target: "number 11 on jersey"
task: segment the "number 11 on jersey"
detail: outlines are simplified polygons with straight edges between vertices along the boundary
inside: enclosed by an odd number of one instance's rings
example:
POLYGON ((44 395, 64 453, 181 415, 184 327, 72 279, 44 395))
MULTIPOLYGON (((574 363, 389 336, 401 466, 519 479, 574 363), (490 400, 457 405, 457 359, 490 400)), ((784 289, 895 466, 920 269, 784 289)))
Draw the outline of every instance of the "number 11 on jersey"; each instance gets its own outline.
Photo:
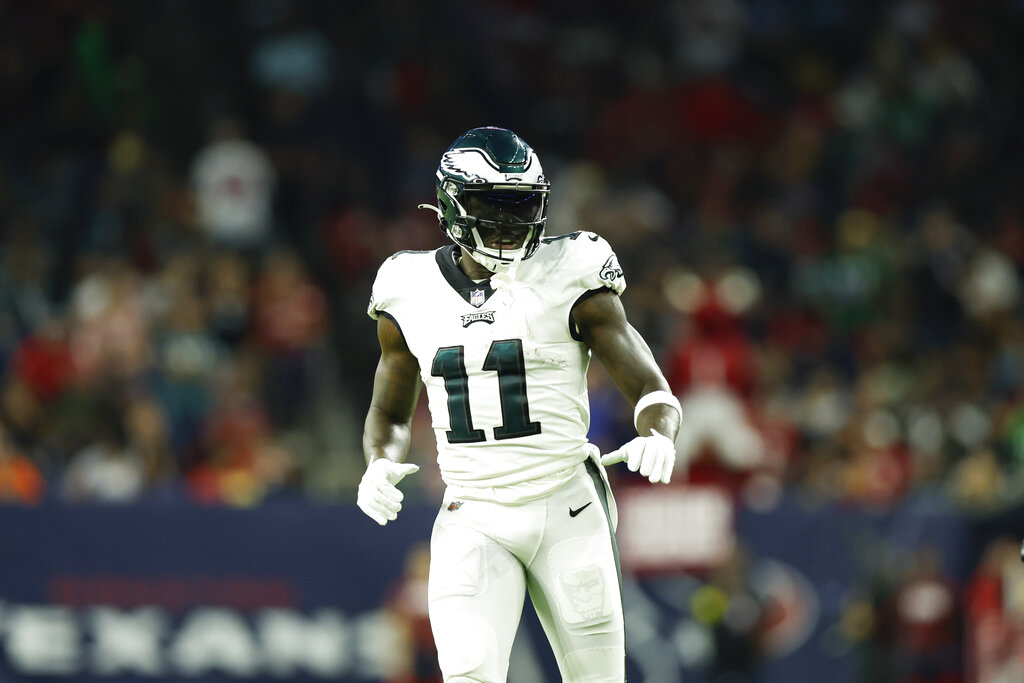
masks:
MULTIPOLYGON (((482 366, 483 370, 497 372, 503 424, 494 429, 494 439, 499 440, 526 436, 541 433, 541 424, 530 420, 526 383, 525 363, 522 341, 518 339, 493 340, 482 366)), ((486 440, 484 431, 473 427, 468 390, 468 378, 464 357, 464 345, 439 348, 432 362, 431 375, 443 378, 448 397, 447 402, 451 428, 447 433, 449 443, 471 443, 486 440)))

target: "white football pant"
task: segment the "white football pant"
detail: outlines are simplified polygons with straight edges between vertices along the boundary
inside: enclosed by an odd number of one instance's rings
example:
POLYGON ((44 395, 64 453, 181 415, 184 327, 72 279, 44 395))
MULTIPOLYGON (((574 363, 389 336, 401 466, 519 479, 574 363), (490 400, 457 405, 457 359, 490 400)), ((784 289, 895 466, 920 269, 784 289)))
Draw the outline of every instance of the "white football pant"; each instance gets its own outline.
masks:
POLYGON ((448 489, 432 531, 429 582, 429 614, 444 681, 505 683, 510 655, 527 590, 553 649, 563 680, 569 683, 623 683, 625 676, 623 613, 617 551, 608 513, 610 495, 595 464, 589 459, 577 467, 571 480, 544 498, 515 504, 461 497, 448 489))

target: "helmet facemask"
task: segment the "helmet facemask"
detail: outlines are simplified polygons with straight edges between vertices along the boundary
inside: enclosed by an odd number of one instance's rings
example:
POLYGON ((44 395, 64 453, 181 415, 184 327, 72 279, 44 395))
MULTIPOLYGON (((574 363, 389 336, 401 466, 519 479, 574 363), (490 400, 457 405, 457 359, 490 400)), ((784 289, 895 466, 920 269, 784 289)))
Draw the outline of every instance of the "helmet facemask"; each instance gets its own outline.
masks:
POLYGON ((462 201, 449 194, 450 200, 458 211, 448 231, 453 240, 466 249, 477 262, 492 272, 500 272, 510 267, 514 262, 528 258, 535 252, 543 235, 546 218, 547 189, 496 188, 486 189, 466 188, 462 193, 462 201))

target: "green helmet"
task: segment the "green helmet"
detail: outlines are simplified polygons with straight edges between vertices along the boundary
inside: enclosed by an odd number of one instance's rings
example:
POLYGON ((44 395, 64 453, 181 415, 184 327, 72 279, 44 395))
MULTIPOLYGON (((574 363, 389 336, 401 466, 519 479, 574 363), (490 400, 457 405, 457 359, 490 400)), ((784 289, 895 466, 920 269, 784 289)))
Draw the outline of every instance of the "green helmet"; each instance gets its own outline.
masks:
POLYGON ((507 269, 518 260, 529 258, 535 253, 543 236, 550 186, 543 172, 539 159, 527 143, 510 130, 494 127, 482 127, 468 131, 458 138, 442 156, 436 175, 437 206, 419 205, 437 211, 441 229, 457 244, 469 251, 473 258, 490 271, 499 272, 507 269))

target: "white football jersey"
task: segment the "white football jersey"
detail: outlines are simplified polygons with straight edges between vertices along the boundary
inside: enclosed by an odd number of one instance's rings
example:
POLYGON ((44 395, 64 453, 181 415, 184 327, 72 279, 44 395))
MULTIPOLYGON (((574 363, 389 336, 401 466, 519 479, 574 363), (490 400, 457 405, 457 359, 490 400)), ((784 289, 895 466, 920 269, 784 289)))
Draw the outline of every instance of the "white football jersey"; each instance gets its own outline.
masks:
POLYGON ((395 322, 419 363, 437 443, 439 469, 446 485, 470 489, 516 486, 527 491, 530 482, 556 480, 584 460, 590 416, 586 377, 591 355, 570 318, 573 305, 591 294, 608 288, 620 295, 627 286, 613 250, 603 238, 587 231, 545 238, 533 256, 521 262, 512 283, 503 274, 477 284, 456 265, 457 246, 452 244, 430 252, 397 252, 379 267, 367 313, 376 320, 382 314, 395 322))

